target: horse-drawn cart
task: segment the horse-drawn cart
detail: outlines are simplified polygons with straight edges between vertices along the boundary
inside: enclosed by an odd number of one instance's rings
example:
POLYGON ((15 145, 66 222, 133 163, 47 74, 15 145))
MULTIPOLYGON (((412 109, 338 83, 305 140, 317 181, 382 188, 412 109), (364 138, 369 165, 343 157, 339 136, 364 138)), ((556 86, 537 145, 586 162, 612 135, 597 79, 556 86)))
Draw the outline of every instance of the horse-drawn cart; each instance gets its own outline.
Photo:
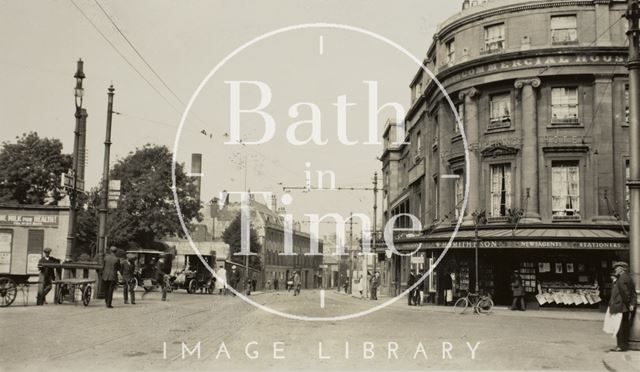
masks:
POLYGON ((37 276, 26 274, 0 274, 0 307, 6 307, 11 305, 16 299, 18 291, 22 292, 24 304, 26 304, 30 286, 33 285, 38 284, 37 280, 37 276))

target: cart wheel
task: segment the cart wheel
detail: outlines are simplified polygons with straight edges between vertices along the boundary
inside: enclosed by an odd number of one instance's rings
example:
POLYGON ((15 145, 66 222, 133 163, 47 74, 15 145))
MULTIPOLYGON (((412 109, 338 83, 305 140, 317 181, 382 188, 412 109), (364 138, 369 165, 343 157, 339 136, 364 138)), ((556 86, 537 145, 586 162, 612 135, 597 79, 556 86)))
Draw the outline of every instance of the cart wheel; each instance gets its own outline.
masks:
POLYGON ((15 282, 11 279, 3 276, 0 280, 0 307, 6 307, 12 304, 16 298, 17 290, 17 286, 15 282))
POLYGON ((90 302, 92 293, 92 287, 89 285, 88 285, 84 288, 82 296, 83 305, 87 307, 90 302))
POLYGON ((197 283, 195 279, 192 279, 189 283, 189 284, 187 288, 187 292, 191 294, 196 292, 197 290, 197 283))
POLYGON ((61 285, 57 285, 54 301, 57 304, 61 304, 63 303, 64 291, 64 285, 60 284, 61 285))

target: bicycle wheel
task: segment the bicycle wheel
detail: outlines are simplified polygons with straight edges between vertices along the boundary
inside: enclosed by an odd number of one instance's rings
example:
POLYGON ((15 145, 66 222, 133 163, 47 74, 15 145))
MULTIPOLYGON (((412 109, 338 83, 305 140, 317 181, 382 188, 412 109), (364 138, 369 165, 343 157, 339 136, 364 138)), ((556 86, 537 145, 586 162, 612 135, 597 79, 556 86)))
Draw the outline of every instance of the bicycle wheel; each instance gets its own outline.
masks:
POLYGON ((469 305, 469 301, 466 297, 462 297, 455 302, 453 309, 454 313, 458 313, 461 314, 465 313, 469 305))
POLYGON ((487 297, 484 297, 480 299, 476 305, 476 311, 479 313, 488 315, 489 314, 490 314, 493 308, 494 304, 491 298, 487 297))

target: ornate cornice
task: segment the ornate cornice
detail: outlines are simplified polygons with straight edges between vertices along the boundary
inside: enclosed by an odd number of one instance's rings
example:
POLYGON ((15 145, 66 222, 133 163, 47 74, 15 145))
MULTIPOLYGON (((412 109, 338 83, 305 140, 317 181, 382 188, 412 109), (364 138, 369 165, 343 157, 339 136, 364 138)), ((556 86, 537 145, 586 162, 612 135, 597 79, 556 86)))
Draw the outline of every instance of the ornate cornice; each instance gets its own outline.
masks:
POLYGON ((521 89, 526 85, 530 85, 534 88, 538 88, 541 84, 541 80, 539 78, 535 77, 534 78, 520 79, 516 80, 513 86, 517 89, 521 89))

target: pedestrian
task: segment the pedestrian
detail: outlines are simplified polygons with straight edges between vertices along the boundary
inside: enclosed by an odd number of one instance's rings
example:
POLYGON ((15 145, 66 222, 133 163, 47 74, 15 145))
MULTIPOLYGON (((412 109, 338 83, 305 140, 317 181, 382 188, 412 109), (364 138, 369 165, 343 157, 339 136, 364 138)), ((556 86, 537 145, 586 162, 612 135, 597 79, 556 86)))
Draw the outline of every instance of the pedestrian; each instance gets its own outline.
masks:
POLYGON ((295 271, 294 273, 293 280, 294 296, 298 295, 300 294, 301 286, 301 279, 299 274, 298 271, 295 271))
POLYGON ((117 274, 120 269, 120 261, 115 254, 118 249, 114 246, 110 246, 110 254, 105 255, 103 263, 102 274, 101 276, 105 286, 105 304, 107 308, 113 308, 112 304, 113 294, 115 288, 117 283, 118 276, 117 274))
POLYGON ((524 311, 526 310, 525 301, 525 292, 520 275, 518 270, 514 270, 511 282, 512 295, 513 297, 512 303, 511 310, 519 310, 524 311))
POLYGON ((277 291, 278 291, 279 287, 279 282, 278 277, 275 277, 274 280, 273 284, 274 286, 274 290, 277 291))
POLYGON ((370 285, 371 289, 371 300, 377 300, 377 290, 380 283, 379 272, 376 271, 374 275, 372 277, 370 285))
POLYGON ((253 292, 255 292, 257 287, 257 279, 253 278, 252 280, 251 278, 251 287, 253 292))
POLYGON ((43 267, 42 264, 47 263, 59 263, 59 260, 51 256, 50 257, 51 248, 46 247, 43 251, 43 257, 41 257, 38 263, 38 267, 40 271, 39 278, 37 300, 36 302, 38 306, 42 305, 46 303, 46 296, 50 291, 52 287, 52 283, 56 278, 55 269, 50 267, 43 267))
POLYGON ((449 273, 444 275, 444 281, 443 285, 444 293, 444 298, 445 306, 450 306, 453 301, 453 289, 454 275, 453 273, 449 273))
POLYGON ((224 266, 221 266, 216 272, 216 278, 215 287, 218 291, 219 294, 223 294, 226 295, 226 281, 227 279, 226 274, 227 276, 224 266))
POLYGON ((238 286, 240 283, 240 273, 237 269, 236 265, 232 265, 231 270, 229 274, 228 282, 232 289, 234 289, 233 296, 236 296, 236 291, 238 290, 238 286))
MULTIPOLYGON (((416 278, 414 273, 413 270, 410 270, 409 275, 407 282, 407 287, 410 288, 416 283, 416 278)), ((416 289, 414 288, 409 291, 408 298, 408 305, 410 306, 415 305, 415 293, 416 289)))
POLYGON ((618 352, 622 352, 627 351, 629 347, 628 342, 632 320, 637 302, 637 296, 634 283, 628 272, 630 266, 625 262, 615 262, 614 268, 617 279, 612 285, 611 296, 609 303, 609 311, 611 315, 622 314, 618 331, 616 334, 617 346, 609 351, 618 352))
POLYGON ((133 254, 127 254, 127 258, 121 262, 121 271, 124 283, 123 287, 123 291, 124 303, 128 305, 128 298, 130 294, 132 306, 136 304, 135 299, 135 290, 136 282, 135 273, 136 269, 135 260, 136 256, 133 254))
POLYGON ((168 284, 168 278, 166 264, 166 258, 162 255, 157 262, 154 268, 155 272, 154 276, 157 284, 160 285, 162 295, 161 300, 165 302, 167 298, 168 284))
POLYGON ((364 276, 362 276, 358 279, 357 286, 359 292, 360 298, 362 298, 364 297, 363 292, 364 288, 364 284, 366 279, 364 276))
POLYGON ((291 292, 290 291, 293 287, 293 281, 294 275, 292 274, 288 279, 286 285, 287 288, 287 292, 291 292))

